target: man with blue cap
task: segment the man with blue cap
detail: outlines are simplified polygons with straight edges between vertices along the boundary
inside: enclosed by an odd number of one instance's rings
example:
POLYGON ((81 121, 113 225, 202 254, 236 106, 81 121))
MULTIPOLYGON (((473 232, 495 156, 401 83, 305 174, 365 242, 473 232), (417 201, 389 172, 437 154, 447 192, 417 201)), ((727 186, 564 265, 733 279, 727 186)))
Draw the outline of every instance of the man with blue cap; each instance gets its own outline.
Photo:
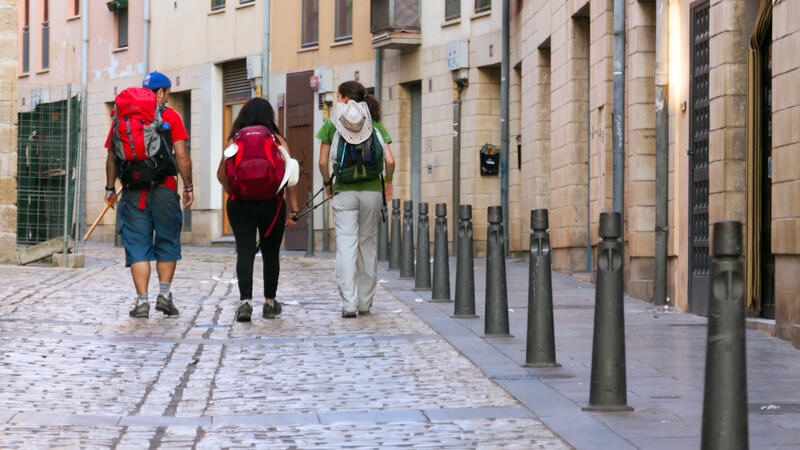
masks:
MULTIPOLYGON (((149 189, 136 190, 125 188, 119 201, 118 216, 120 232, 126 255, 126 266, 130 268, 137 294, 136 302, 129 316, 136 318, 149 318, 148 286, 151 270, 150 262, 156 259, 156 268, 159 280, 159 291, 155 308, 168 316, 177 316, 180 312, 174 304, 170 289, 177 262, 181 257, 180 236, 183 218, 180 201, 177 193, 177 177, 168 175, 163 182, 149 189)), ((151 72, 144 77, 142 87, 151 90, 155 95, 163 123, 161 128, 169 130, 177 166, 172 172, 180 174, 183 184, 182 209, 188 209, 194 201, 193 190, 191 160, 186 148, 186 142, 189 138, 180 115, 174 110, 166 106, 171 89, 171 82, 167 76, 158 72, 151 72)), ((112 132, 105 144, 109 150, 106 167, 107 178, 105 199, 107 203, 117 204, 115 185, 117 169, 112 150, 112 132)))

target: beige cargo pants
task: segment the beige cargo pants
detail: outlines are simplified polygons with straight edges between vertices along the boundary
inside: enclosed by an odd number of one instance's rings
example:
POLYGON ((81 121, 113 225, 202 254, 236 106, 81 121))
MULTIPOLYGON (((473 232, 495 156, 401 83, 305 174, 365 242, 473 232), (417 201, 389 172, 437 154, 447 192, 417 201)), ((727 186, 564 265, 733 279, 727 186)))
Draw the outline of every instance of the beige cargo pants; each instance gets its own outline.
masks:
POLYGON ((370 311, 377 282, 377 238, 382 202, 382 192, 366 191, 343 191, 334 196, 332 203, 336 234, 336 275, 338 287, 342 300, 342 312, 370 311))

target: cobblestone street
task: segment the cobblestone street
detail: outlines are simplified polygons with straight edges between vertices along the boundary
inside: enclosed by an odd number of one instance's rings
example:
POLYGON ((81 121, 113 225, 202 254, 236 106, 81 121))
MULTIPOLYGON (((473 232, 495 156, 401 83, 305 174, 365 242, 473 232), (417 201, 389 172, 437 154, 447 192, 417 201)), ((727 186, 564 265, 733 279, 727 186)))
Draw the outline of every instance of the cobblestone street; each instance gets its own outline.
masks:
MULTIPOLYGON (((64 270, 40 266, 3 266, 0 296, 0 447, 218 448, 222 447, 331 448, 417 447, 456 448, 570 448, 528 410, 415 315, 408 306, 380 286, 371 315, 352 320, 341 319, 331 259, 283 256, 278 298, 284 305, 283 314, 273 321, 260 318, 261 301, 256 301, 251 325, 233 322, 239 294, 235 282, 235 255, 231 249, 185 249, 172 288, 181 315, 170 319, 152 309, 149 321, 127 317, 133 300, 133 284, 122 260, 122 250, 103 245, 86 248, 86 269, 64 270)), ((158 288, 155 272, 151 280, 151 303, 158 288)), ((253 292, 261 292, 258 276, 253 292)))

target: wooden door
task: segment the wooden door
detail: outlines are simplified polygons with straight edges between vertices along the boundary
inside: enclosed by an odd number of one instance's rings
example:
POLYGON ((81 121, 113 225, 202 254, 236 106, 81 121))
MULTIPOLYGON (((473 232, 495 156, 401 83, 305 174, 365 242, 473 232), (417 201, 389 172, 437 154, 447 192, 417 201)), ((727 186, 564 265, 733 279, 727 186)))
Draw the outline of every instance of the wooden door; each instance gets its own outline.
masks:
MULTIPOLYGON (((227 145, 227 139, 231 129, 231 125, 239 113, 246 101, 226 103, 224 107, 223 126, 223 143, 222 141, 223 150, 227 145)), ((233 234, 227 214, 227 204, 228 194, 223 191, 223 235, 229 236, 233 234)))
MULTIPOLYGON (((313 170, 318 166, 313 158, 314 128, 314 93, 309 84, 310 77, 314 74, 314 71, 291 73, 287 75, 285 107, 286 138, 293 157, 299 161, 300 173, 298 184, 294 187, 298 200, 298 206, 302 206, 306 201, 308 194, 312 192, 313 186, 313 170)), ((306 250, 306 222, 303 220, 286 231, 284 245, 287 250, 306 250)))

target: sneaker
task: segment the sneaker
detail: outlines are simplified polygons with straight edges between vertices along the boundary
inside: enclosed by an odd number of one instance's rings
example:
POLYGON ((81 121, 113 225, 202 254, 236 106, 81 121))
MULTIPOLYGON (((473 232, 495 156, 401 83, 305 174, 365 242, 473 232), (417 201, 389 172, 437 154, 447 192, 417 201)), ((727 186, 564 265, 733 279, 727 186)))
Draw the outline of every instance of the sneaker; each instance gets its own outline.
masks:
POLYGON ((236 312, 235 319, 238 322, 250 322, 252 313, 252 307, 248 301, 242 301, 236 312))
POLYGON ((354 311, 342 311, 342 318, 355 318, 357 317, 357 313, 354 311))
POLYGON ((149 302, 145 301, 140 303, 135 304, 134 308, 129 311, 130 317, 135 318, 149 318, 149 314, 150 306, 149 302))
POLYGON ((276 299, 271 302, 265 302, 263 307, 262 314, 263 317, 269 319, 273 319, 282 312, 282 308, 280 303, 276 299))
POLYGON ((371 315, 371 313, 369 309, 365 310, 359 310, 358 313, 359 316, 366 315, 371 315))
POLYGON ((162 295, 157 296, 156 310, 161 312, 168 316, 175 316, 179 315, 179 310, 174 306, 172 294, 170 292, 169 297, 165 297, 162 295))

